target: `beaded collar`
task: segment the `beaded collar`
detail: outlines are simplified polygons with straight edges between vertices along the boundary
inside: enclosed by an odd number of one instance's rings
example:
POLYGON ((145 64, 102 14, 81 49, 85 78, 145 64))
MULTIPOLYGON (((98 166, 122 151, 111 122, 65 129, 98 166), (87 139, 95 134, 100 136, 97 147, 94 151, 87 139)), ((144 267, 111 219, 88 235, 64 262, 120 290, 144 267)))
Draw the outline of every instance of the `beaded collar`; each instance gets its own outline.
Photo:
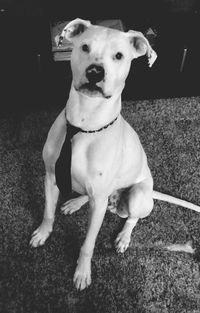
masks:
MULTIPOLYGON (((77 131, 79 131, 83 133, 96 133, 108 128, 109 126, 113 125, 116 120, 117 120, 119 115, 116 118, 109 123, 102 127, 96 130, 85 130, 81 128, 75 126, 69 123, 69 122, 66 118, 67 124, 68 127, 72 127, 77 129, 77 131)), ((66 112, 65 115, 66 117, 66 112)))

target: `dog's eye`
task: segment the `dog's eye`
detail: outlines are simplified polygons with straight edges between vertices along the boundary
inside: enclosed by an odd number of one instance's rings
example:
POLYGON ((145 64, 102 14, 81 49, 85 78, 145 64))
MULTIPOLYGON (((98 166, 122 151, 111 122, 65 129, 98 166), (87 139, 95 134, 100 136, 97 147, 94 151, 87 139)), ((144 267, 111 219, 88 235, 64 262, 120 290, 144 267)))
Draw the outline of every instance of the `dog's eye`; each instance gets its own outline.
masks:
POLYGON ((120 52, 116 53, 115 57, 117 60, 121 60, 123 56, 124 55, 120 52))
POLYGON ((83 44, 82 47, 82 51, 86 52, 90 52, 88 51, 90 50, 88 45, 87 44, 83 44))

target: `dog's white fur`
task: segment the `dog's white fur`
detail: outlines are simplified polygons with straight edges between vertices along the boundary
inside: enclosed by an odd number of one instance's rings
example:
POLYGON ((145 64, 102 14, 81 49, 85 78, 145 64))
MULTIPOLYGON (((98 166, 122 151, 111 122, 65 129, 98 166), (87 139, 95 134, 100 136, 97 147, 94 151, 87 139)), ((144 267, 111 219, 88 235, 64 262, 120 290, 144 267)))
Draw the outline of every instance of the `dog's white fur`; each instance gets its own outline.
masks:
POLYGON ((88 21, 77 19, 67 24, 62 33, 61 37, 57 38, 58 44, 62 44, 63 39, 70 40, 73 44, 71 63, 73 78, 70 94, 65 108, 56 119, 50 130, 43 151, 43 157, 46 169, 45 188, 45 195, 46 199, 43 222, 33 234, 30 244, 34 247, 44 244, 52 230, 56 206, 59 194, 55 179, 55 164, 60 152, 66 133, 66 118, 73 125, 86 130, 97 130, 111 122, 118 116, 117 120, 110 126, 100 132, 92 133, 77 133, 72 140, 72 160, 71 173, 73 190, 79 193, 80 197, 66 202, 62 207, 62 211, 66 214, 75 212, 85 203, 89 200, 89 217, 88 228, 85 240, 81 248, 74 277, 74 281, 76 288, 81 290, 90 285, 91 281, 91 261, 96 239, 106 211, 109 196, 115 191, 122 188, 127 188, 128 194, 125 204, 123 217, 127 217, 124 227, 117 237, 115 243, 117 251, 123 253, 129 245, 132 231, 139 218, 143 218, 150 214, 153 207, 153 198, 176 203, 200 211, 199 207, 153 191, 153 180, 148 166, 145 152, 136 133, 120 114, 121 108, 121 95, 132 60, 143 55, 147 55, 151 67, 156 58, 156 54, 150 46, 147 40, 142 33, 133 31, 125 32, 93 25, 88 21), (96 89, 90 89, 86 72, 91 64, 101 66, 104 71, 104 78, 96 83, 96 89))

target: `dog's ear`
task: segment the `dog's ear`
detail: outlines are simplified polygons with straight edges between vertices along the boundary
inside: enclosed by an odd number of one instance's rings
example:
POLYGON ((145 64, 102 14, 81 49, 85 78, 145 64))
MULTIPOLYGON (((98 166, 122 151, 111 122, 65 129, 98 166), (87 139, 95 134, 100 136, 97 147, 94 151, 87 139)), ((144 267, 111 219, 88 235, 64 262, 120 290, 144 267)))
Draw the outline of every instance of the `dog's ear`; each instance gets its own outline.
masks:
POLYGON ((127 35, 133 50, 133 59, 136 58, 137 58, 143 55, 147 55, 149 67, 151 67, 155 61, 157 57, 157 55, 155 51, 153 50, 148 41, 142 33, 137 31, 130 30, 126 33, 126 37, 127 35))
POLYGON ((59 36, 55 39, 57 43, 58 46, 61 46, 64 38, 72 42, 75 37, 78 36, 84 32, 91 24, 91 22, 89 21, 78 18, 74 19, 76 20, 73 20, 66 25, 59 36))

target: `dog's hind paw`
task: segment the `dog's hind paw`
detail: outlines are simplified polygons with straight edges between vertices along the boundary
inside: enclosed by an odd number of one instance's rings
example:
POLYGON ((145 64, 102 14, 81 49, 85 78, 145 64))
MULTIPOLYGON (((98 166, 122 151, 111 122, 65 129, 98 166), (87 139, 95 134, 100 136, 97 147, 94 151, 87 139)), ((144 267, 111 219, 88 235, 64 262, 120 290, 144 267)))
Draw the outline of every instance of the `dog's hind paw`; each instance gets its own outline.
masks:
POLYGON ((131 239, 131 235, 132 231, 136 224, 139 218, 129 217, 126 221, 122 230, 118 235, 115 241, 115 247, 117 252, 120 253, 124 253, 127 249, 129 246, 131 239))
POLYGON ((37 247, 43 245, 48 237, 49 237, 52 231, 53 227, 53 220, 43 220, 42 224, 33 232, 31 242, 30 240, 30 245, 33 247, 37 247))
POLYGON ((124 253, 127 249, 129 247, 130 241, 130 236, 128 233, 127 235, 125 231, 123 231, 119 233, 115 241, 115 247, 117 252, 120 253, 124 253))
POLYGON ((72 199, 69 200, 62 205, 61 210, 65 215, 74 213, 75 212, 79 210, 88 200, 88 196, 87 196, 83 195, 85 196, 80 196, 76 198, 72 199))

